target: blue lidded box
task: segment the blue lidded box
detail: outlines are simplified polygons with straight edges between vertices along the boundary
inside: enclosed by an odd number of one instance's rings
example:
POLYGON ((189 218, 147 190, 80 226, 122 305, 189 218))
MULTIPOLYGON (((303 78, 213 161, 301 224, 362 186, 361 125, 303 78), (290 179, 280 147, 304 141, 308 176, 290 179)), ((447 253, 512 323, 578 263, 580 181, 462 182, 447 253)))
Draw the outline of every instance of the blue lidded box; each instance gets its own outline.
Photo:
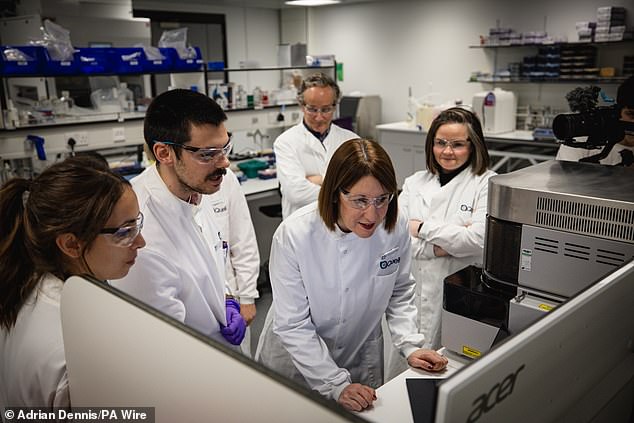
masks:
POLYGON ((31 75, 38 74, 42 72, 40 59, 42 54, 43 47, 39 46, 2 46, 0 53, 0 67, 3 75, 31 75))

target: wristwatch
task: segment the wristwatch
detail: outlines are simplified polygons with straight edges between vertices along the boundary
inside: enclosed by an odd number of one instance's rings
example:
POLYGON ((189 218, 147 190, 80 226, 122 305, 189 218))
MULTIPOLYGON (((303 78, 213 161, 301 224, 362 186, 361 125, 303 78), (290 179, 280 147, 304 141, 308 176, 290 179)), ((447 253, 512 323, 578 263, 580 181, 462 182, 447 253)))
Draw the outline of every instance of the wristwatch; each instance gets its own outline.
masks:
POLYGON ((424 223, 425 222, 421 222, 419 226, 418 227, 417 234, 419 234, 421 230, 424 223))

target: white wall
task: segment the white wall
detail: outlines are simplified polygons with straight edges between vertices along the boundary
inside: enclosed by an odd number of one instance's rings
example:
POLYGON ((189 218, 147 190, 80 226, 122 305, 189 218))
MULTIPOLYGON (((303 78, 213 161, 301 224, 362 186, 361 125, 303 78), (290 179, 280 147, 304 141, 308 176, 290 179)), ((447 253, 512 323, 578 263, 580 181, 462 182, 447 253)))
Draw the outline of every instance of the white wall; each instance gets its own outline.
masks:
MULTIPOLYGON (((499 18, 501 27, 512 27, 518 31, 545 30, 552 35, 566 35, 570 41, 576 40, 575 21, 595 20, 597 7, 607 5, 603 0, 570 0, 559 2, 547 0, 535 0, 528 2, 511 2, 495 0, 427 0, 423 1, 395 1, 314 8, 309 9, 308 30, 308 54, 333 53, 344 66, 344 81, 340 84, 344 92, 361 91, 370 94, 379 94, 383 100, 383 122, 404 120, 407 110, 408 87, 412 86, 414 97, 421 97, 431 91, 442 93, 444 101, 459 98, 470 104, 473 93, 491 89, 491 84, 467 83, 471 71, 481 70, 489 72, 493 70, 493 51, 467 48, 479 43, 479 35, 486 35, 499 18)), ((565 94, 580 84, 508 84, 502 87, 518 92, 520 104, 548 105, 566 108, 565 94)), ((628 25, 633 27, 634 11, 631 0, 611 0, 608 4, 629 8, 628 25)), ((517 62, 525 55, 535 55, 536 49, 502 50, 502 56, 512 55, 517 62)), ((616 91, 616 85, 604 85, 606 92, 613 95, 616 91)), ((633 44, 621 44, 621 52, 631 49, 633 44)))

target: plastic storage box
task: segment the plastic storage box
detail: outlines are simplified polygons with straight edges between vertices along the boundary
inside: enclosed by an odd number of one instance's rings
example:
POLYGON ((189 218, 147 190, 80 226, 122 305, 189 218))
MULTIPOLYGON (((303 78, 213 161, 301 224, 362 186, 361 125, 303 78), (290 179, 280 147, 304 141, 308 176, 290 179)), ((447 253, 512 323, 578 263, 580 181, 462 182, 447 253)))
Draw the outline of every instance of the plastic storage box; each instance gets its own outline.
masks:
POLYGON ((244 162, 240 163, 236 166, 249 178, 254 178, 258 177, 258 171, 268 168, 268 163, 258 160, 251 160, 244 162))
POLYGON ((197 71, 201 70, 204 63, 202 57, 200 48, 194 47, 196 53, 196 57, 189 58, 185 59, 180 58, 176 49, 170 48, 173 65, 173 70, 178 71, 197 71))
POLYGON ((78 69, 78 65, 75 53, 71 60, 53 60, 50 55, 46 48, 42 48, 41 53, 41 57, 42 73, 46 75, 66 75, 73 74, 77 73, 78 69))
POLYGON ((173 54, 170 48, 159 48, 160 51, 164 59, 158 59, 152 60, 147 57, 145 53, 143 53, 142 60, 143 67, 146 72, 168 72, 172 70, 173 66, 173 62, 172 58, 173 54))
POLYGON ((144 72, 144 62, 143 62, 145 55, 142 48, 134 48, 111 48, 107 53, 112 61, 113 67, 112 71, 117 74, 123 74, 140 73, 144 72))
POLYGON ((29 75, 38 74, 42 72, 40 58, 42 54, 43 47, 37 46, 2 46, 0 54, 0 68, 3 75, 29 75))
POLYGON ((114 62, 110 53, 110 49, 106 48, 88 48, 80 48, 75 54, 75 60, 76 60, 79 72, 85 74, 103 74, 112 73, 114 69, 114 62))

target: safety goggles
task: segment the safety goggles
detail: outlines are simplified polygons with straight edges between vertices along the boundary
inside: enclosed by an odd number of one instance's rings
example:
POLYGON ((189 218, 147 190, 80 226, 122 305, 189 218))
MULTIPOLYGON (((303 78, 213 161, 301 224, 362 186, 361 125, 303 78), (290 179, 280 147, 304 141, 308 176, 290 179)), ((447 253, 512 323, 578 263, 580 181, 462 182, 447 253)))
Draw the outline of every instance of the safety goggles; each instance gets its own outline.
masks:
POLYGON ((121 227, 115 228, 103 228, 99 233, 108 237, 115 246, 122 247, 130 247, 142 230, 144 218, 143 214, 140 211, 134 223, 127 224, 121 227))
POLYGON ((331 114, 335 111, 336 107, 335 105, 327 106, 319 108, 314 106, 304 105, 305 112, 312 115, 322 114, 327 115, 331 114))
POLYGON ((387 193, 377 197, 373 198, 369 198, 365 196, 361 195, 354 195, 342 189, 340 191, 346 201, 348 201, 353 208, 361 210, 365 210, 372 205, 377 209, 380 209, 390 203, 394 196, 394 193, 387 193))
POLYGON ((202 164, 218 163, 222 158, 227 157, 233 147, 233 143, 230 136, 229 141, 223 147, 217 148, 204 148, 194 147, 169 141, 155 141, 157 142, 168 145, 181 148, 191 153, 196 161, 202 164))
POLYGON ((438 138, 434 139, 434 146, 442 150, 449 147, 454 151, 459 151, 467 149, 469 145, 470 141, 468 140, 455 140, 451 141, 438 138))

